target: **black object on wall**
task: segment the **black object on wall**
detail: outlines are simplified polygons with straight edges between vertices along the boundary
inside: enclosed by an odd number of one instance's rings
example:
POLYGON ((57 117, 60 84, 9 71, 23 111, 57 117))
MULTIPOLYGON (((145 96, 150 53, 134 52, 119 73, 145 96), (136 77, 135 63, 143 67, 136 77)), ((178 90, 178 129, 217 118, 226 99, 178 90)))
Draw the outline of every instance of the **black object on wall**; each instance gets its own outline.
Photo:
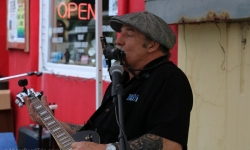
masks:
POLYGON ((35 149, 39 148, 45 150, 57 149, 59 150, 58 146, 55 144, 54 143, 54 148, 51 148, 50 145, 50 134, 48 130, 44 129, 42 131, 41 143, 39 143, 39 128, 35 125, 27 125, 25 126, 21 126, 18 131, 18 149, 35 149), (38 145, 41 144, 41 146, 38 145))

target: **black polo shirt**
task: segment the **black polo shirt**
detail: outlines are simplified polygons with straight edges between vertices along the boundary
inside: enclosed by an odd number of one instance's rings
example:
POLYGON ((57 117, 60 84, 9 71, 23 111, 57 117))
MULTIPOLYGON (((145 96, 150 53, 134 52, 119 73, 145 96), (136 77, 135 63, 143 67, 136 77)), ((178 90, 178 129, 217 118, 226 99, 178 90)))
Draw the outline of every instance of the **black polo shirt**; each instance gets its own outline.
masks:
MULTIPOLYGON (((191 88, 188 80, 185 74, 175 65, 171 62, 165 61, 166 57, 160 57, 147 65, 143 71, 141 71, 139 75, 140 79, 134 78, 128 82, 129 77, 126 71, 122 76, 123 93, 122 95, 123 103, 124 123, 125 127, 131 125, 129 121, 134 115, 138 116, 134 120, 131 129, 125 129, 130 131, 127 137, 130 140, 137 138, 147 133, 154 134, 179 143, 183 146, 184 150, 187 148, 188 130, 189 130, 190 112, 192 108, 193 100, 191 88), (140 106, 136 105, 139 101, 143 101, 140 106)), ((116 121, 114 104, 112 101, 111 92, 112 84, 111 82, 105 93, 102 104, 98 110, 93 114, 85 126, 85 129, 95 130, 100 134, 101 143, 111 143, 119 141, 118 138, 119 132, 119 128, 116 121)))

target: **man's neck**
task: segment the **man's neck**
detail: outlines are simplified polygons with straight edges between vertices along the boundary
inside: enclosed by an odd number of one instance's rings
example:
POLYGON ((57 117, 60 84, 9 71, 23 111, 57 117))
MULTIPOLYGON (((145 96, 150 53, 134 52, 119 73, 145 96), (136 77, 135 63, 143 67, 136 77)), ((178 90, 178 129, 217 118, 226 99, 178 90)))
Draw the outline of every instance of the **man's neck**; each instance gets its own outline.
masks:
MULTIPOLYGON (((158 55, 155 55, 150 58, 152 59, 148 59, 142 66, 141 64, 141 67, 136 68, 132 68, 135 74, 138 75, 145 66, 154 60, 163 56, 165 55, 162 53, 158 53, 158 55)), ((128 70, 127 70, 129 74, 129 80, 130 80, 135 76, 128 70)))

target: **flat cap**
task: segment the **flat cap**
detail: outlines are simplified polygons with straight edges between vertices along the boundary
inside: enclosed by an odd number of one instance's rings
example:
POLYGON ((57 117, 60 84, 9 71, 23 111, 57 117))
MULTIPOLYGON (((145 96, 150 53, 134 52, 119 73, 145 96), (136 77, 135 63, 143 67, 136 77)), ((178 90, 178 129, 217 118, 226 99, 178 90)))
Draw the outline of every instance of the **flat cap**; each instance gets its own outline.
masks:
POLYGON ((119 16, 112 17, 109 22, 112 29, 116 31, 117 32, 121 32, 121 29, 122 25, 129 25, 137 29, 150 38, 155 41, 161 44, 170 50, 172 49, 176 41, 176 39, 175 35, 169 26, 164 20, 157 16, 149 12, 145 11, 141 12, 131 13, 119 16))

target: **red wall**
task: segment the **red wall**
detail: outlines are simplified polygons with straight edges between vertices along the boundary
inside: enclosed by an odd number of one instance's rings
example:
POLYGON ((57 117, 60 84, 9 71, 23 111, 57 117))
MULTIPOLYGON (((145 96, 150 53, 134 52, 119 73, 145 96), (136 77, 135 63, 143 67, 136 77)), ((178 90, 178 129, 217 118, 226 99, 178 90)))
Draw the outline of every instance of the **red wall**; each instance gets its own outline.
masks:
POLYGON ((0 76, 4 76, 5 77, 9 75, 8 69, 9 61, 9 54, 7 50, 6 49, 6 45, 7 35, 6 30, 7 26, 6 22, 8 22, 3 20, 6 20, 7 16, 6 10, 7 12, 6 6, 7 4, 5 0, 3 1, 1 1, 1 5, 5 7, 1 7, 0 12, 0 17, 2 21, 2 23, 0 25, 0 37, 1 41, 0 48, 0 76))
MULTIPOLYGON (((84 81, 80 80, 76 80, 72 78, 67 78, 64 76, 59 76, 52 74, 44 74, 39 77, 33 76, 29 77, 25 77, 29 82, 28 88, 34 88, 35 91, 44 91, 44 95, 46 95, 49 103, 54 103, 58 104, 58 109, 54 111, 56 118, 62 121, 81 124, 87 121, 90 116, 95 110, 95 80, 88 80, 84 81)), ((14 75, 38 70, 39 46, 38 40, 39 38, 39 1, 30 1, 30 52, 26 53, 20 50, 11 50, 5 55, 9 55, 9 59, 7 58, 9 65, 6 71, 5 75, 14 75)), ((15 120, 15 134, 17 139, 17 133, 20 126, 26 125, 32 123, 27 112, 26 108, 20 108, 14 103, 16 94, 23 89, 17 85, 19 79, 13 79, 9 81, 9 86, 11 93, 12 107, 14 108, 15 120)), ((144 0, 119 0, 118 3, 119 10, 119 14, 122 14, 131 12, 142 11, 145 9, 144 4, 144 0)), ((173 51, 172 49, 172 59, 176 64, 177 60, 177 47, 176 45, 173 51)), ((104 81, 103 86, 103 90, 105 90, 109 83, 104 81)), ((177 26, 171 26, 176 34, 177 32, 177 26)), ((6 58, 0 55, 0 62, 2 62, 2 57, 6 60, 6 58)), ((0 49, 1 54, 5 53, 0 49)), ((7 35, 2 35, 5 37, 7 35)))
MULTIPOLYGON (((39 1, 30 1, 30 12, 30 27, 29 31, 30 35, 29 47, 30 51, 29 53, 24 52, 21 50, 10 50, 9 53, 9 75, 13 75, 25 73, 37 70, 38 66, 38 45, 39 23, 39 19, 38 15, 39 11, 39 1)), ((21 125, 26 125, 30 123, 30 120, 25 109, 18 108, 16 104, 14 103, 15 99, 15 95, 19 92, 22 91, 22 88, 18 86, 18 80, 20 79, 11 79, 9 82, 9 89, 11 90, 11 94, 12 106, 14 108, 15 120, 15 127, 16 133, 21 125)), ((37 90, 40 86, 40 80, 39 80, 34 76, 30 77, 24 77, 27 78, 29 82, 29 86, 27 87, 32 87, 37 90)))

